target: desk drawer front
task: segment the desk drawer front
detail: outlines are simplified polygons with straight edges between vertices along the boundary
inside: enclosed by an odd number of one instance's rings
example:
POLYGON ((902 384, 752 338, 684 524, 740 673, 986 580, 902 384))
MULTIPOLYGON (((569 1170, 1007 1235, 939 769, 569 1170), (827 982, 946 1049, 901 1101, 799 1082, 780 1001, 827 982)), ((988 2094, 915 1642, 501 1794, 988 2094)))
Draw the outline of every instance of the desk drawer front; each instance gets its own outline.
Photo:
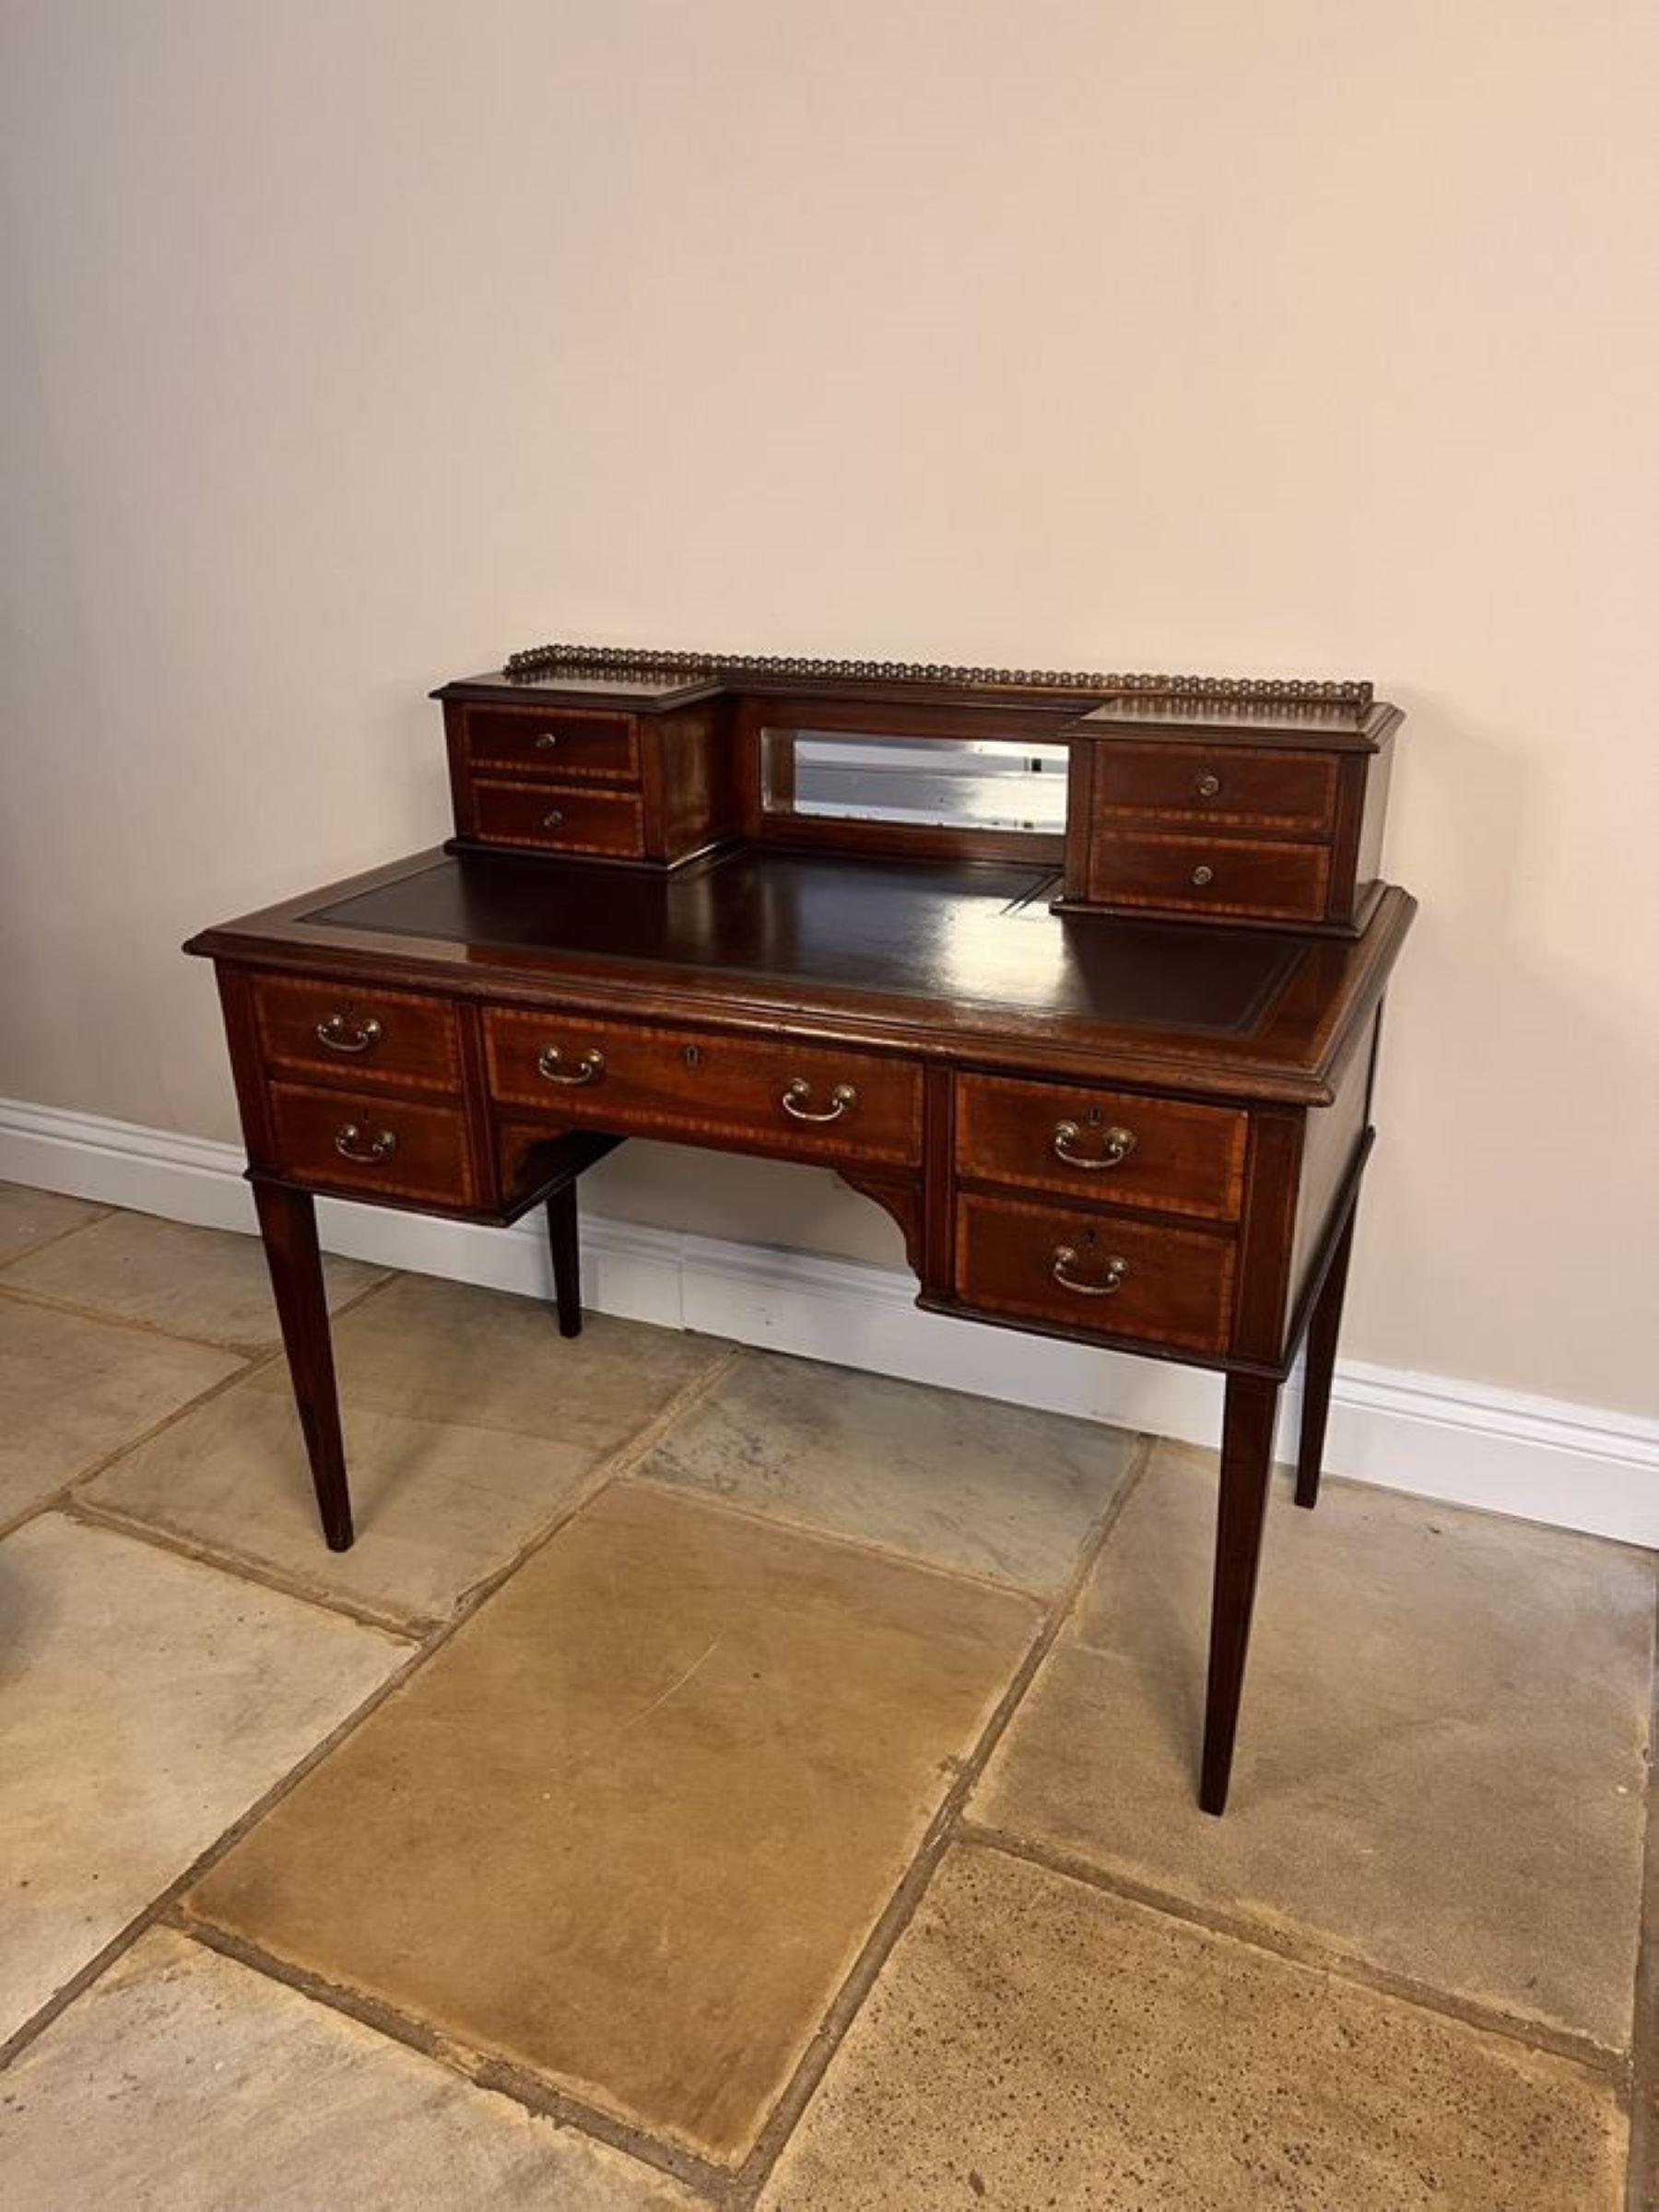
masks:
POLYGON ((1086 1200, 1159 1209, 1215 1219, 1234 1220, 1241 1208, 1248 1118, 1244 1112, 1122 1093, 975 1075, 959 1077, 956 1088, 956 1167, 959 1177, 1062 1194, 1086 1200))
POLYGON ((465 1206, 475 1204, 475 1192, 463 1112, 376 1094, 315 1090, 278 1081, 271 1084, 269 1094, 279 1170, 294 1181, 322 1188, 465 1206))
POLYGON ((494 843, 545 851, 629 858, 639 857, 643 850, 641 802, 634 795, 594 789, 478 779, 474 782, 473 794, 477 836, 494 843))
POLYGON ((1226 825, 1328 833, 1335 828, 1336 800, 1336 761, 1334 756, 1282 750, 1187 745, 1114 745, 1100 747, 1096 762, 1097 802, 1101 811, 1226 825))
POLYGON ((958 1201, 955 1292, 963 1304, 989 1312, 1030 1319, 1073 1330, 1218 1355, 1227 1348, 1230 1326, 1235 1250, 1228 1238, 1191 1230, 1163 1227, 1084 1211, 965 1194, 958 1201))
POLYGON ((785 1157, 860 1159, 908 1165, 919 1160, 921 1149, 921 1077, 912 1063, 831 1046, 794 1046, 761 1040, 615 1023, 575 1016, 502 1012, 485 1016, 491 1089, 495 1098, 573 1123, 684 1137, 762 1139, 766 1148, 785 1157))
POLYGON ((635 781, 641 771, 634 721, 627 715, 553 710, 492 710, 473 708, 466 712, 468 756, 475 764, 540 775, 635 781))
POLYGON ((371 1087, 381 1083, 448 1093, 458 1091, 461 1078, 455 1010, 442 999, 302 978, 260 977, 252 984, 264 1060, 272 1069, 291 1068, 371 1087))
POLYGON ((1107 904, 1281 920, 1319 921, 1325 912, 1330 853, 1324 845, 1260 842, 1196 834, 1189 835, 1101 835, 1095 841, 1090 896, 1107 904))

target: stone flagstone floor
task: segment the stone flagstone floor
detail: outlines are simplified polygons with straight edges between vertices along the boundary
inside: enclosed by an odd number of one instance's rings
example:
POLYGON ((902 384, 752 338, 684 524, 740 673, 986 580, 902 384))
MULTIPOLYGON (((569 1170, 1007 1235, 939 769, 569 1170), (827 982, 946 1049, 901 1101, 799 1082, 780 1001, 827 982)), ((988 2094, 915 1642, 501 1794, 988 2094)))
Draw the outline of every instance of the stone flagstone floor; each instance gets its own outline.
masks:
POLYGON ((256 1242, 0 1185, 0 2194, 17 2212, 282 2207, 883 2207, 1309 2208, 1607 2212, 1653 2201, 1652 1989, 1638 1974, 1653 1674, 1654 1561, 1626 1548, 1334 1481, 1312 1517, 1275 1499, 1231 1811, 1216 1824, 1193 1805, 1214 1476, 1208 1455, 1068 1420, 596 1317, 569 1344, 540 1304, 336 1261, 329 1265, 360 1540, 338 1559, 321 1545, 256 1242))

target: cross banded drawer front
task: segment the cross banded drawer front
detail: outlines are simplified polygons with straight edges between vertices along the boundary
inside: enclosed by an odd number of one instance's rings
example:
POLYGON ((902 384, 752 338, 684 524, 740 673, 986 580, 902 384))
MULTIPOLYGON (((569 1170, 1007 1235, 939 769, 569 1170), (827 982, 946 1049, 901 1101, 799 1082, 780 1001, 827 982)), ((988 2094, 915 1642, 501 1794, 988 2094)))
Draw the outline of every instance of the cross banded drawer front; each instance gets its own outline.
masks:
POLYGON ((464 1113, 459 1111, 376 1094, 312 1089, 278 1081, 270 1085, 270 1100, 280 1171, 297 1182, 315 1187, 467 1206, 474 1203, 474 1188, 464 1113))
POLYGON ((473 786, 477 836, 495 843, 547 851, 629 858, 641 856, 643 850, 641 803, 632 794, 555 785, 477 779, 473 786))
POLYGON ((265 1065, 321 1073, 356 1084, 381 1084, 452 1093, 461 1086, 455 1009, 442 999, 296 977, 258 977, 252 986, 265 1065))
POLYGON ((1246 841, 1234 837, 1101 835, 1096 839, 1091 865, 1091 897, 1108 904, 1288 920, 1318 921, 1325 910, 1330 854, 1325 845, 1246 841))
POLYGON ((537 775, 636 781, 641 768, 633 719, 624 715, 542 709, 534 711, 470 709, 465 724, 469 758, 476 764, 537 775))
POLYGON ((956 1292, 959 1301, 989 1312, 1040 1321, 1077 1333, 1127 1338, 1218 1356, 1226 1349, 1230 1333, 1235 1250, 1227 1237, 1108 1216, 963 1193, 957 1205, 956 1292))
POLYGON ((1241 1209, 1248 1116, 1241 1111, 1147 1097, 971 1074, 958 1078, 956 1088, 956 1167, 960 1177, 1217 1219, 1235 1219, 1241 1209))
POLYGON ((491 1089, 495 1098, 571 1122, 713 1142, 723 1135, 788 1157, 834 1157, 912 1164, 921 1154, 921 1080, 919 1068, 907 1061, 828 1046, 797 1046, 754 1039, 587 1019, 583 1017, 503 1011, 486 1013, 486 1035, 491 1089))
POLYGON ((1334 756, 1265 749, 1184 745, 1101 747, 1096 766, 1097 804, 1105 812, 1321 833, 1334 830, 1338 768, 1334 756))

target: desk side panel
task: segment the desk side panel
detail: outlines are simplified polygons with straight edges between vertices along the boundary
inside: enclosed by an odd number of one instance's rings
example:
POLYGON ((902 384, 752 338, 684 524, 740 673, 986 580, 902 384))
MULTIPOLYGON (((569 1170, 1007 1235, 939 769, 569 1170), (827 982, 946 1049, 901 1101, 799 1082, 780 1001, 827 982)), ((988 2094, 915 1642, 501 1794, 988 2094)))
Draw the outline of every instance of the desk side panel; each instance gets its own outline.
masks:
POLYGON ((1295 1224, 1290 1251, 1288 1318, 1298 1311, 1364 1137, 1381 1023, 1381 1006, 1372 1015, 1357 1047, 1335 1082, 1335 1095, 1330 1106, 1308 1111, 1297 1190, 1295 1224))
POLYGON ((250 971, 220 959, 213 963, 246 1154, 250 1168, 267 1173, 276 1171, 276 1147, 258 1021, 253 978, 250 971))

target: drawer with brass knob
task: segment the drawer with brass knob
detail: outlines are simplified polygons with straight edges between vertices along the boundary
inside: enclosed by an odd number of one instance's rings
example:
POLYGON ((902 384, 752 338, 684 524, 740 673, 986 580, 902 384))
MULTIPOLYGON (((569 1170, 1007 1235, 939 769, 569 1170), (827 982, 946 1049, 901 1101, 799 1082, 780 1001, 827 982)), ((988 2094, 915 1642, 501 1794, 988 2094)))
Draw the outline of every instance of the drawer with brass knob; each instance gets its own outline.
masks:
POLYGON ((753 1149, 757 1140, 782 1158, 828 1156, 909 1166, 921 1158, 921 1074, 909 1059, 834 1047, 797 1046, 763 1039, 502 1009, 485 1016, 486 1051, 491 1096, 516 1110, 533 1109, 554 1120, 717 1144, 724 1137, 753 1149))
POLYGON ((309 1187, 348 1194, 402 1198, 465 1208, 477 1202, 464 1112, 459 1109, 377 1094, 314 1088, 279 1080, 269 1084, 268 1099, 277 1166, 284 1175, 309 1187))
POLYGON ((497 844, 541 851, 618 858, 638 857, 643 853, 642 811, 641 798, 629 792, 496 780, 479 777, 472 784, 478 836, 497 844))
POLYGON ((640 749, 633 717, 602 711, 582 712, 545 707, 525 710, 473 708, 465 720, 470 759, 477 768, 553 777, 636 782, 640 773, 640 749))
POLYGON ((455 1007, 442 998, 287 975, 255 977, 252 989, 263 1059, 268 1070, 289 1070, 356 1086, 390 1087, 453 1094, 460 1088, 461 1076, 455 1007))
POLYGON ((1196 820, 1271 830, 1329 834, 1335 825, 1337 793, 1337 760, 1333 755, 1242 747, 1202 747, 1194 744, 1123 745, 1102 749, 1097 771, 1097 805, 1101 814, 1172 820, 1196 820))
POLYGON ((1061 1194, 1094 1203, 1122 1205, 1223 1221, 1235 1220, 1241 1212, 1249 1116, 1240 1109, 970 1073, 955 1083, 955 1168, 958 1180, 1061 1194))
POLYGON ((1324 844, 1171 834, 1108 832, 1095 839, 1090 862, 1090 899, 1112 906, 1218 913, 1274 920, 1316 922, 1325 916, 1331 851, 1324 844))
POLYGON ((957 1205, 954 1296, 960 1304, 983 1312, 1052 1324, 1070 1335, 1095 1335, 1216 1355, 1226 1349, 1230 1329, 1236 1248, 1227 1235, 987 1194, 963 1193, 957 1205))

